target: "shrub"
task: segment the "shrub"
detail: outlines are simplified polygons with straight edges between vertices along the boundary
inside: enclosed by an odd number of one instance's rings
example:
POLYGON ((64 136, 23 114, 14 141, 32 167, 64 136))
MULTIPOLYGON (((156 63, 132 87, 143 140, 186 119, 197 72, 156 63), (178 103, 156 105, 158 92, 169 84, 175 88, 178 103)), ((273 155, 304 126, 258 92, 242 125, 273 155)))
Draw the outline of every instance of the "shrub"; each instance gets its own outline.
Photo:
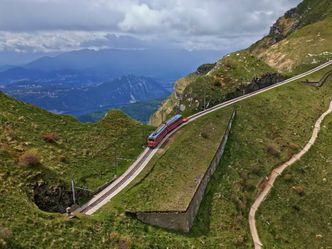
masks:
POLYGON ((303 187, 299 186, 293 186, 292 188, 298 195, 303 196, 304 195, 304 191, 303 187))
POLYGON ((0 226, 0 248, 6 248, 8 240, 12 237, 12 232, 9 228, 3 227, 0 226))
POLYGON ((202 138, 207 139, 209 138, 209 135, 207 133, 203 132, 201 134, 202 138))
POLYGON ((238 237, 233 240, 233 244, 236 246, 238 246, 242 245, 245 241, 245 237, 243 235, 239 235, 238 237))
POLYGON ((274 146, 270 145, 269 147, 268 145, 267 152, 273 156, 278 158, 280 155, 280 153, 274 146))
POLYGON ((0 227, 0 238, 5 239, 7 239, 11 237, 12 235, 12 231, 8 228, 4 227, 0 227))
POLYGON ((62 162, 66 162, 66 157, 64 155, 60 155, 59 157, 59 161, 62 162))
POLYGON ((261 176, 262 174, 262 168, 258 166, 254 166, 253 168, 252 166, 251 173, 257 176, 261 176))
POLYGON ((132 242, 130 238, 131 237, 123 237, 119 240, 118 244, 118 248, 121 249, 128 249, 132 248, 132 242))
POLYGON ((288 147, 293 150, 298 150, 299 149, 299 145, 298 145, 294 143, 290 143, 289 142, 288 147))
POLYGON ((32 150, 33 151, 28 151, 22 154, 19 158, 18 162, 20 166, 26 166, 24 167, 31 166, 35 166, 40 164, 40 158, 37 152, 32 150))
POLYGON ((45 133, 42 135, 42 139, 46 142, 51 143, 56 143, 56 142, 58 139, 58 137, 56 133, 45 133))
POLYGON ((8 144, 0 143, 0 155, 5 155, 9 153, 9 148, 8 144))

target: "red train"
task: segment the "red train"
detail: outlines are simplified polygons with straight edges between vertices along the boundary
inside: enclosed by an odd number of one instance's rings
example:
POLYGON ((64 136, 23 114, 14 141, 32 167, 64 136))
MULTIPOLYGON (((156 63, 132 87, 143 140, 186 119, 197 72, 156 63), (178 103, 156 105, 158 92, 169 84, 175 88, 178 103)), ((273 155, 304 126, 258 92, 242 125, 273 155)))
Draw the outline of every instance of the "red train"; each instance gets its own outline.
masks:
POLYGON ((179 114, 177 115, 176 115, 164 124, 163 124, 153 133, 148 137, 148 147, 153 148, 155 148, 163 139, 167 134, 183 123, 188 121, 188 118, 183 118, 183 116, 179 114))

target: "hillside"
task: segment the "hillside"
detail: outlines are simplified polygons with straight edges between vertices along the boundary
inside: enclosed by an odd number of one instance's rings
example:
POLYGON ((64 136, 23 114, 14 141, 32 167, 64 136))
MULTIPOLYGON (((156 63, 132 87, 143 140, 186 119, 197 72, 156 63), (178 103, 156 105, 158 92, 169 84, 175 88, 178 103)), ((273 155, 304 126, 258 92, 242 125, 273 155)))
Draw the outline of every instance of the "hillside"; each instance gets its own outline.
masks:
MULTIPOLYGON (((72 220, 57 212, 63 212, 71 203, 70 179, 74 179, 79 190, 77 197, 80 204, 89 197, 92 191, 113 180, 119 175, 135 160, 146 144, 146 138, 153 128, 134 121, 119 111, 110 111, 100 122, 83 124, 67 115, 56 115, 11 98, 0 92, 0 248, 56 248, 168 249, 253 248, 248 225, 248 214, 262 180, 277 166, 302 149, 310 137, 315 121, 326 109, 332 98, 332 77, 321 87, 308 86, 304 81, 318 81, 332 66, 326 68, 304 78, 252 97, 212 113, 186 126, 176 135, 179 140, 169 140, 171 146, 161 148, 158 160, 149 165, 133 182, 93 216, 78 214, 72 220), (175 187, 177 204, 181 204, 192 187, 185 184, 189 177, 193 179, 205 165, 206 158, 211 152, 208 148, 217 146, 216 138, 224 129, 226 118, 235 108, 237 112, 225 151, 220 163, 208 186, 192 230, 187 234, 178 233, 147 225, 130 216, 127 212, 135 208, 151 210, 151 207, 169 205, 174 209, 174 203, 169 203, 175 187)), ((177 82, 176 90, 151 120, 156 125, 173 113, 181 111, 188 115, 223 101, 271 84, 315 66, 330 58, 331 47, 329 35, 331 4, 329 0, 306 0, 295 9, 290 11, 275 24, 269 35, 247 49, 229 54, 215 64, 204 64, 195 72, 177 82), (315 39, 312 45, 307 45, 306 35, 311 39, 315 39), (303 54, 296 51, 304 51, 311 54, 303 54), (306 49, 311 46, 312 52, 306 49)), ((257 215, 258 226, 265 248, 330 248, 332 243, 331 214, 331 168, 332 116, 327 116, 317 142, 305 157, 278 179, 274 188, 257 215)))
MULTIPOLYGON (((327 108, 331 100, 332 92, 332 80, 331 78, 320 88, 304 85, 300 80, 243 101, 235 106, 237 113, 225 152, 220 164, 209 185, 196 220, 192 230, 188 235, 178 234, 144 225, 129 217, 119 218, 117 228, 121 231, 130 231, 134 245, 143 248, 166 248, 165 244, 170 248, 253 248, 248 225, 248 217, 249 209, 256 195, 256 188, 264 177, 275 167, 288 159, 305 145, 311 135, 312 127, 318 118, 327 108), (143 242, 139 239, 144 236, 143 242)), ((262 217, 258 214, 261 228, 259 232, 263 233, 267 248, 306 248, 307 243, 314 246, 309 248, 327 248, 330 244, 331 231, 328 225, 329 220, 322 217, 330 217, 330 198, 320 198, 319 204, 316 208, 314 190, 321 190, 324 195, 329 196, 328 177, 331 173, 331 167, 322 166, 318 168, 314 179, 309 178, 315 169, 313 157, 311 170, 302 164, 306 169, 302 173, 302 167, 296 169, 289 184, 282 188, 283 201, 279 199, 278 193, 273 194, 273 198, 271 203, 267 200, 262 217), (294 185, 304 186, 305 193, 302 197, 294 192, 291 197, 295 202, 291 203, 287 196, 294 185), (314 233, 324 235, 316 241, 312 239, 314 233), (300 177, 305 174, 307 180, 303 182, 300 177), (294 211, 294 205, 304 211, 294 211), (311 217, 319 217, 314 222, 311 217), (326 183, 321 182, 325 175, 326 183), (310 179, 311 185, 306 183, 310 179), (310 231, 310 238, 306 237, 310 231)), ((173 205, 177 203, 166 204, 162 201, 169 195, 173 197, 172 193, 164 194, 165 189, 171 189, 182 184, 183 175, 175 172, 187 172, 190 163, 177 164, 176 168, 171 165, 164 165, 168 155, 171 151, 182 161, 189 161, 193 158, 191 153, 186 152, 186 148, 176 149, 180 144, 175 139, 174 144, 155 165, 153 169, 147 169, 125 190, 97 214, 102 221, 111 213, 122 213, 138 206, 141 210, 148 209, 153 205, 173 205), (156 187, 154 201, 145 196, 146 203, 140 198, 154 191, 147 189, 152 186, 156 187), (163 194, 158 195, 158 191, 163 194)), ((216 112, 214 118, 206 119, 213 125, 223 124, 224 112, 231 111, 233 107, 229 107, 216 112)), ((318 80, 325 74, 326 69, 302 79, 318 80)), ((315 158, 319 157, 321 161, 329 161, 330 155, 318 153, 315 158)), ((186 127, 179 136, 191 131, 186 127)), ((203 131, 209 126, 203 126, 195 134, 203 131)), ((176 189, 177 197, 182 189, 176 189)))
MULTIPOLYGON (((149 132, 149 128, 129 118, 119 111, 110 111, 106 117, 96 124, 83 124, 68 116, 58 116, 24 103, 16 101, 0 92, 0 129, 1 177, 15 185, 18 183, 21 191, 26 192, 31 201, 36 197, 41 198, 41 205, 47 210, 48 195, 52 195, 60 189, 65 193, 59 196, 57 207, 51 207, 55 211, 64 211, 64 205, 69 205, 68 200, 70 196, 68 189, 70 179, 74 178, 77 185, 94 191, 100 186, 120 175, 137 156, 145 143, 145 137, 149 132), (121 160, 117 158, 125 158, 129 160, 121 160), (126 148, 129 142, 131 147, 126 148)), ((84 198, 86 193, 81 193, 84 198)), ((51 202, 56 200, 49 200, 51 202)))
POLYGON ((330 114, 324 123, 318 139, 313 147, 304 158, 286 171, 281 179, 277 181, 273 190, 263 204, 258 217, 258 228, 265 246, 270 248, 278 246, 284 248, 329 248, 332 244, 332 230, 331 226, 332 222, 331 210, 332 204, 332 185, 331 178, 332 174, 331 167, 332 159, 331 155, 332 143, 332 137, 331 133, 332 125, 332 118, 330 114), (272 210, 278 210, 278 212, 272 212, 272 210))
MULTIPOLYGON (((287 159, 304 145, 311 133, 314 122, 326 109, 332 94, 332 82, 330 78, 321 89, 304 85, 300 81, 287 85, 247 100, 237 105, 237 116, 221 164, 210 182, 192 231, 189 235, 178 234, 145 225, 125 215, 125 203, 134 206, 137 201, 135 193, 144 185, 144 174, 139 177, 129 189, 125 190, 95 216, 89 218, 82 216, 69 220, 61 215, 42 212, 34 203, 31 191, 36 184, 48 183, 54 186, 67 186, 72 173, 82 176, 90 176, 84 184, 92 188, 98 185, 105 172, 110 176, 114 175, 114 171, 108 172, 111 161, 114 144, 105 144, 116 140, 122 132, 121 139, 126 139, 125 133, 130 137, 130 146, 120 146, 119 150, 122 156, 131 158, 124 153, 132 150, 132 158, 136 157, 144 140, 137 139, 146 135, 146 128, 130 120, 118 112, 113 112, 104 120, 94 125, 88 124, 83 125, 69 117, 55 115, 16 101, 1 94, 0 115, 1 124, 0 209, 0 244, 7 243, 8 248, 31 248, 37 244, 42 248, 167 248, 229 248, 247 248, 252 247, 247 221, 247 216, 250 205, 255 197, 256 185, 274 166, 287 159), (36 148, 43 160, 41 165, 32 167, 20 166, 15 162, 22 153, 20 144, 24 150, 36 148), (41 139, 42 133, 56 131, 59 138, 56 144, 50 144, 41 139), (59 162, 58 155, 61 151, 68 159, 68 163, 59 162), (85 157, 87 146, 92 154, 91 162, 85 157), (112 127, 120 131, 115 132, 112 127)), ((330 232, 327 221, 319 218, 308 222, 302 222, 304 213, 297 219, 290 218, 294 211, 288 203, 283 219, 288 219, 298 228, 308 231, 314 227, 312 231, 325 237, 317 241, 324 247, 329 245, 330 232)), ((313 205, 318 201, 312 201, 307 189, 317 186, 329 191, 328 185, 318 184, 315 177, 310 185, 303 185, 307 194, 300 199, 296 206, 306 211, 306 218, 320 213, 329 216, 329 198, 321 198, 318 212, 313 205)), ((294 233, 288 226, 283 230, 282 238, 273 231, 263 236, 266 245, 286 245, 279 239, 288 240, 294 233)), ((331 167, 323 166, 330 161, 323 155, 325 149, 312 158, 314 165, 316 158, 322 161, 322 168, 314 172, 320 177, 331 172, 331 167)), ((290 248, 301 248, 306 239, 306 233, 299 235, 300 240, 293 240, 290 248)), ((262 219, 275 220, 276 214, 269 206, 262 219)), ((318 80, 327 70, 322 71, 304 79, 318 80)), ((214 125, 220 124, 219 118, 225 110, 220 110, 215 116, 214 125)), ((266 205, 279 206, 279 195, 274 195, 273 203, 266 205)), ((305 170, 305 176, 313 176, 312 170, 305 170)), ((290 186, 301 180, 293 177, 290 186)), ((264 221, 261 226, 274 229, 264 221)), ((163 169, 159 166, 158 170, 162 173, 163 169)), ((289 193, 287 185, 284 192, 289 193)), ((293 198, 301 198, 294 194, 293 198)))
POLYGON ((151 78, 128 75, 97 85, 79 87, 74 84, 46 83, 31 81, 22 81, 5 85, 2 90, 10 95, 18 99, 56 113, 72 114, 77 116, 83 114, 107 110, 142 101, 148 101, 154 99, 165 99, 170 93, 155 80, 151 78))
POLYGON ((157 125, 168 116, 178 112, 182 112, 186 115, 191 114, 203 109, 257 88, 268 83, 275 83, 289 76, 303 72, 320 64, 332 58, 332 3, 328 0, 304 0, 298 7, 289 11, 272 26, 268 35, 247 49, 229 54, 224 57, 215 64, 209 64, 203 65, 195 72, 176 82, 175 91, 162 105, 157 112, 152 115, 149 122, 153 125, 157 125))

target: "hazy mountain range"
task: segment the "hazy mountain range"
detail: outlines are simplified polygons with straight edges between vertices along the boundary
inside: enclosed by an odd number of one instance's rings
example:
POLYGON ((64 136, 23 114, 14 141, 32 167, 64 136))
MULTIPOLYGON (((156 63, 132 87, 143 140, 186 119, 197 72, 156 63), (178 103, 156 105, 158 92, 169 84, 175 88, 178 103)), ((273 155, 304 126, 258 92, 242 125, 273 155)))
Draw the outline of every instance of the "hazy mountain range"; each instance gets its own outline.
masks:
POLYGON ((23 65, 17 66, 10 66, 6 65, 0 66, 0 88, 10 95, 27 102, 57 113, 67 113, 77 115, 103 110, 139 102, 159 99, 161 101, 168 96, 173 88, 174 80, 193 70, 203 62, 213 61, 223 53, 214 51, 190 51, 179 49, 158 49, 123 49, 83 50, 68 52, 53 56, 45 56, 23 65))

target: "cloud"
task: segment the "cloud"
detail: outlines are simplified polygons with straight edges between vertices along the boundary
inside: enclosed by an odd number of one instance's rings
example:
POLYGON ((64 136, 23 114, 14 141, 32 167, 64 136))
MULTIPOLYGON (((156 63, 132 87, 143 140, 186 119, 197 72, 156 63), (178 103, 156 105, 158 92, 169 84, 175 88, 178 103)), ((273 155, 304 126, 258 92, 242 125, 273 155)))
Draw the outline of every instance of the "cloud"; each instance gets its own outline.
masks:
POLYGON ((0 0, 0 49, 11 49, 15 48, 18 50, 31 49, 47 51, 56 50, 78 49, 88 45, 97 47, 112 46, 111 34, 130 36, 135 40, 172 46, 182 46, 190 49, 201 48, 208 48, 219 49, 224 46, 229 47, 247 45, 265 34, 274 21, 287 10, 300 2, 300 0, 259 0, 253 1, 241 0, 143 0, 15 0, 0 0))

